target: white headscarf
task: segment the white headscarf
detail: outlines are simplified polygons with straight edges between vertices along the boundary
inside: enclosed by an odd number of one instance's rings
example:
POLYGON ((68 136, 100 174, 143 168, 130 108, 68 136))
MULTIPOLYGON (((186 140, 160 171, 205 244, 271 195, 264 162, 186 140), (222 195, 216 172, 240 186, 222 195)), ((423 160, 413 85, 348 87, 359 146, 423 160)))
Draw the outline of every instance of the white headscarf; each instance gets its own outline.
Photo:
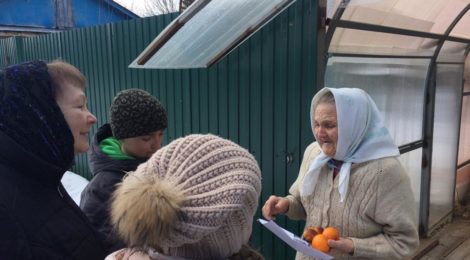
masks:
MULTIPOLYGON (((359 163, 380 158, 398 156, 399 152, 398 148, 391 137, 388 130, 384 125, 379 111, 376 105, 369 95, 363 90, 355 88, 325 88, 321 90, 313 97, 311 105, 311 120, 312 130, 314 134, 314 112, 320 98, 328 92, 332 93, 335 100, 337 116, 338 138, 335 156, 333 157, 326 156, 323 152, 313 160, 309 167, 300 190, 301 196, 307 196, 313 193, 321 167, 327 163, 330 159, 338 160, 343 162, 339 175, 339 191, 342 202, 347 197, 350 173, 352 163, 359 163)), ((314 137, 318 140, 317 136, 314 137)))

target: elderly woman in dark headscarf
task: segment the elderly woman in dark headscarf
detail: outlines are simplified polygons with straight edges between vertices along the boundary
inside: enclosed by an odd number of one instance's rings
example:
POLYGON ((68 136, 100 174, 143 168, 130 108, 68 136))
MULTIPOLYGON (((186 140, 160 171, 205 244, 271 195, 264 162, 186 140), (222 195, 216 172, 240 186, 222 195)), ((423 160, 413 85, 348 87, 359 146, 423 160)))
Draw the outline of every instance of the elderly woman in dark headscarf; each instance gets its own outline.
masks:
MULTIPOLYGON (((270 196, 262 209, 263 216, 267 219, 272 219, 274 215, 284 214, 293 219, 306 219, 306 226, 335 227, 340 231, 341 236, 339 240, 328 240, 328 244, 333 250, 329 252, 337 259, 400 259, 411 254, 417 249, 419 242, 417 227, 417 213, 409 178, 397 158, 399 154, 398 149, 384 125, 376 105, 367 93, 359 89, 342 89, 324 88, 313 97, 311 108, 312 128, 316 141, 306 148, 298 178, 289 190, 290 194, 286 197, 270 196)), ((296 259, 312 259, 299 252, 296 259)))
POLYGON ((74 155, 88 150, 88 130, 97 120, 87 109, 85 92, 85 78, 79 70, 68 63, 57 61, 47 64, 39 60, 9 67, 0 72, 0 258, 5 259, 103 259, 106 254, 102 243, 84 215, 65 190, 60 181, 64 172, 72 166, 74 155))

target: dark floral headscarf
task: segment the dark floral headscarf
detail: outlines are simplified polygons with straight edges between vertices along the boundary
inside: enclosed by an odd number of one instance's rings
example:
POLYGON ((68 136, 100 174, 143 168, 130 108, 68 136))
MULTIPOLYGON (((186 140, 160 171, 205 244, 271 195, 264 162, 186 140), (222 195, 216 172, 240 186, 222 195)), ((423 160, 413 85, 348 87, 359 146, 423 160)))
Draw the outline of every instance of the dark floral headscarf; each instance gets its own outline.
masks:
POLYGON ((24 149, 31 152, 42 159, 48 162, 67 170, 73 162, 74 154, 73 146, 74 144, 73 136, 61 110, 60 109, 55 99, 55 90, 48 72, 46 63, 39 61, 33 61, 9 67, 4 70, 0 71, 0 131, 8 136, 24 149))

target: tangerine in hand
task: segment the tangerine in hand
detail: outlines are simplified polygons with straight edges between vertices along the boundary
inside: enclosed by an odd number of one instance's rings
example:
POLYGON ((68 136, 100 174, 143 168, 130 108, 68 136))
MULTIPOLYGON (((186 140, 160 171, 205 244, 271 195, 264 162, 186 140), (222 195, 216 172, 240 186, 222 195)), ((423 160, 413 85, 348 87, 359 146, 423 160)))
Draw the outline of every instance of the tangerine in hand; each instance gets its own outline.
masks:
POLYGON ((314 230, 317 234, 321 234, 323 232, 323 228, 319 226, 310 226, 307 228, 314 230))
POLYGON ((332 227, 328 227, 324 229, 322 234, 328 239, 337 240, 339 240, 340 236, 340 234, 338 230, 336 228, 332 227))
POLYGON ((310 243, 315 235, 316 235, 322 232, 318 229, 322 227, 310 226, 309 226, 304 230, 302 238, 308 242, 310 243))
POLYGON ((312 230, 311 230, 307 228, 307 229, 304 230, 302 238, 306 241, 309 242, 311 242, 313 238, 316 234, 313 233, 312 230))
POLYGON ((317 234, 313 239, 311 243, 311 246, 316 249, 322 252, 327 253, 330 249, 330 248, 328 244, 328 239, 322 234, 317 234))

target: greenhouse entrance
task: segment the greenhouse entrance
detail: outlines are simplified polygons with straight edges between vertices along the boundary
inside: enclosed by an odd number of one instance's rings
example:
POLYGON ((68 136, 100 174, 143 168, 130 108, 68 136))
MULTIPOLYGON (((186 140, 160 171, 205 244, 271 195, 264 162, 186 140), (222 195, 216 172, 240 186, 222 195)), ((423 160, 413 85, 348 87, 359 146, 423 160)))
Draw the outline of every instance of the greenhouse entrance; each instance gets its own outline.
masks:
POLYGON ((430 236, 445 223, 451 221, 453 215, 455 194, 466 193, 468 180, 467 165, 470 158, 469 140, 464 134, 468 133, 467 106, 468 84, 464 84, 464 71, 470 70, 465 64, 470 38, 468 27, 470 23, 469 1, 386 0, 382 1, 367 0, 359 1, 327 1, 328 25, 326 37, 327 58, 324 79, 325 85, 329 87, 355 87, 365 89, 377 103, 395 140, 400 147, 400 160, 408 171, 412 184, 417 207, 420 213, 418 220, 422 237, 430 236))

